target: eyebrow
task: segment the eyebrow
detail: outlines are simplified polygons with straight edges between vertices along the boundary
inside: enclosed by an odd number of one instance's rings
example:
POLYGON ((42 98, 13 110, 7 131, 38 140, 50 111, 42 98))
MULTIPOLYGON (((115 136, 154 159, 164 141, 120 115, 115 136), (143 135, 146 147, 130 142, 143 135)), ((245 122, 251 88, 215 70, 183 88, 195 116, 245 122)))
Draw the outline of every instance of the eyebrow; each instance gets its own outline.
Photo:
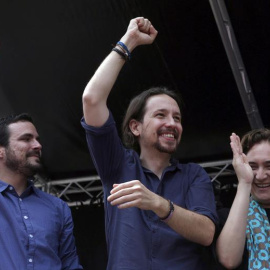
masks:
POLYGON ((31 138, 35 138, 38 142, 40 139, 40 137, 39 136, 35 137, 32 133, 25 133, 21 135, 18 137, 18 139, 26 137, 31 138))
MULTIPOLYGON (((248 162, 250 165, 257 165, 257 163, 252 161, 248 162)), ((262 163, 265 163, 263 164, 270 165, 270 160, 268 160, 262 163)))
POLYGON ((250 161, 249 163, 248 161, 249 165, 257 165, 257 163, 255 162, 250 161))
MULTIPOLYGON (((153 113, 162 112, 168 112, 168 110, 166 109, 155 109, 157 110, 153 111, 153 113)), ((181 112, 176 112, 172 113, 180 116, 181 116, 181 112)))

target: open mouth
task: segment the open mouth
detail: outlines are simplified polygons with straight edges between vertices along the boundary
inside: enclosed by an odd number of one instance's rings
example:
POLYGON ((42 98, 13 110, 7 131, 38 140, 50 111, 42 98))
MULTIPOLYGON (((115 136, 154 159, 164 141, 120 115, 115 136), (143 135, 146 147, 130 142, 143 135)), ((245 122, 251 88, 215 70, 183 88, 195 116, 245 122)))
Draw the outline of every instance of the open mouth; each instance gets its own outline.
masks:
POLYGON ((170 139, 174 139, 177 140, 179 135, 176 129, 161 129, 157 132, 159 136, 170 139))
POLYGON ((266 188, 270 187, 270 183, 264 184, 262 184, 254 183, 255 186, 259 188, 266 188))
POLYGON ((172 134, 163 134, 160 136, 168 138, 173 138, 174 140, 175 136, 172 134))

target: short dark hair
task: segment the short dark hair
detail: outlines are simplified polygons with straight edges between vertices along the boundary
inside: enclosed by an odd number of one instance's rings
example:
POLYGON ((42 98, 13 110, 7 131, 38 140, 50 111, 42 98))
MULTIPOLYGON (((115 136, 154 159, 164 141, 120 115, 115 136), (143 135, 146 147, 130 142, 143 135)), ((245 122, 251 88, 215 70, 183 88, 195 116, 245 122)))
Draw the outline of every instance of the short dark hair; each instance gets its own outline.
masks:
POLYGON ((33 123, 33 120, 31 116, 27 113, 22 113, 17 115, 13 114, 9 115, 5 117, 0 118, 0 146, 7 147, 9 144, 9 139, 10 135, 8 127, 10 124, 15 123, 20 121, 24 121, 33 123))
POLYGON ((140 153, 140 147, 138 142, 138 138, 132 133, 129 127, 129 124, 132 119, 134 119, 141 122, 143 119, 145 112, 146 103, 149 98, 156 95, 160 95, 164 94, 167 95, 175 100, 180 108, 181 108, 181 98, 177 93, 173 91, 168 89, 167 87, 160 86, 158 87, 153 87, 149 89, 144 91, 138 95, 133 98, 130 103, 126 112, 122 125, 122 132, 123 142, 126 147, 129 148, 133 149, 139 153, 140 153))
POLYGON ((266 141, 270 143, 270 129, 265 128, 261 128, 259 129, 255 129, 250 131, 243 136, 241 142, 243 150, 243 151, 246 155, 255 144, 258 144, 264 141, 266 141))

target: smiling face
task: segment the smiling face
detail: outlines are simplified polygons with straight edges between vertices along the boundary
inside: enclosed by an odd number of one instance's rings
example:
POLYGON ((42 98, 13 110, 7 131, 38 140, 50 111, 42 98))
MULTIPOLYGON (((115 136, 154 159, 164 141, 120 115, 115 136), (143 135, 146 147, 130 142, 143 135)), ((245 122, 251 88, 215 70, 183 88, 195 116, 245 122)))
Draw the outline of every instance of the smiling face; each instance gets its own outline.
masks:
POLYGON ((162 153, 166 153, 171 154, 175 152, 180 141, 182 132, 181 115, 179 107, 176 101, 172 98, 164 94, 151 96, 147 101, 145 109, 145 113, 142 122, 137 122, 136 137, 138 135, 141 152, 145 151, 152 151, 162 153))
POLYGON ((270 208, 270 143, 266 141, 263 141, 254 145, 247 154, 247 158, 250 165, 254 173, 254 178, 251 193, 255 200, 262 204, 262 206, 266 208, 270 208))
POLYGON ((31 122, 23 121, 18 121, 20 122, 13 123, 8 126, 9 132, 9 143, 5 150, 5 154, 3 159, 4 165, 8 168, 13 171, 24 175, 28 177, 34 174, 42 168, 40 161, 41 153, 41 145, 39 142, 39 137, 35 127, 31 122))

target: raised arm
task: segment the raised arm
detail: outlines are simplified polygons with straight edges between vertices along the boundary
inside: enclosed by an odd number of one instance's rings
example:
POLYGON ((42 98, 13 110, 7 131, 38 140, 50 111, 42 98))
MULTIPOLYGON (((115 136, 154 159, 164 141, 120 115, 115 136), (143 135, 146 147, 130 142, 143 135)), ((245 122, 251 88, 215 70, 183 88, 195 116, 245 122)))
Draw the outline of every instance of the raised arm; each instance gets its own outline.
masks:
MULTIPOLYGON (((87 124, 98 127, 103 125, 106 121, 108 117, 107 99, 112 88, 126 60, 118 53, 113 50, 105 59, 99 67, 85 88, 83 95, 83 105, 84 117, 87 124)), ((131 20, 125 34, 120 41, 125 44, 130 53, 139 45, 150 44, 154 41, 157 35, 157 32, 149 20, 142 17, 139 17, 131 20)), ((120 52, 121 48, 119 48, 120 52)))
POLYGON ((253 178, 253 173, 251 168, 247 160, 246 155, 242 151, 242 149, 239 137, 233 133, 230 138, 231 140, 231 146, 233 153, 233 165, 239 182, 236 195, 233 203, 227 220, 217 241, 217 245, 216 247, 219 260, 225 267, 229 269, 233 269, 241 263, 244 250, 245 246, 247 218, 249 205, 249 200, 253 178))

